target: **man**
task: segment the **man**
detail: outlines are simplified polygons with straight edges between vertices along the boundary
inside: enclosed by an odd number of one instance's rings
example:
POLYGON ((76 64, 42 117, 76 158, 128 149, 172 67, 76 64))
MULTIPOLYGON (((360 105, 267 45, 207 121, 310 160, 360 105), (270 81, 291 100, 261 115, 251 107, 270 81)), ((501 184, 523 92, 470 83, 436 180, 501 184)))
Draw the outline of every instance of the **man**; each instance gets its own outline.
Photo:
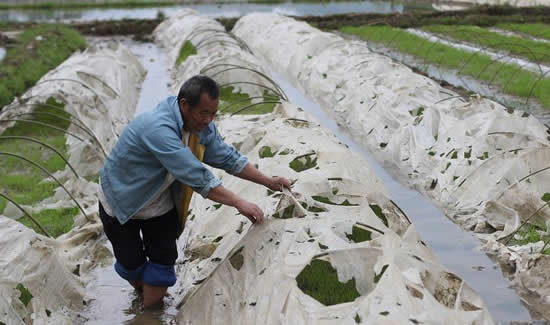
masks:
POLYGON ((206 76, 194 76, 183 84, 177 97, 168 97, 153 110, 137 116, 125 129, 107 158, 100 173, 99 211, 106 235, 112 244, 116 259, 115 268, 116 272, 138 290, 143 292, 145 308, 161 301, 168 288, 176 283, 174 265, 177 255, 176 241, 182 226, 177 218, 182 186, 187 186, 208 199, 234 207, 253 223, 262 223, 264 214, 256 204, 246 201, 222 186, 220 181, 202 164, 188 145, 190 138, 198 139, 204 147, 204 163, 242 178, 265 186, 272 190, 280 190, 284 187, 290 188, 289 180, 281 177, 267 177, 250 164, 236 149, 224 143, 213 122, 217 112, 219 92, 216 82, 206 76))

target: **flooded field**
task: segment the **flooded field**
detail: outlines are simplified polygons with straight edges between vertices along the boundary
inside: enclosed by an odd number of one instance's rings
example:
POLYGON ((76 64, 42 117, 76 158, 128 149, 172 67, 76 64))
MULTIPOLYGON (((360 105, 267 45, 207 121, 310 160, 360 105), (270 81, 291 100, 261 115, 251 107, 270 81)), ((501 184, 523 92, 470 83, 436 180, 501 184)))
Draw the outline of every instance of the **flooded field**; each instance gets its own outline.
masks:
MULTIPOLYGON (((376 177, 380 179, 392 199, 435 255, 444 267, 464 280, 482 299, 494 321, 500 324, 522 322, 545 323, 532 295, 515 292, 509 279, 509 270, 502 270, 498 261, 481 250, 479 238, 459 226, 434 199, 427 196, 424 188, 404 177, 399 165, 361 142, 340 119, 329 113, 329 108, 312 98, 295 82, 291 81, 277 65, 270 64, 268 58, 259 56, 262 67, 290 103, 298 106, 319 121, 321 126, 336 136, 337 142, 366 161, 376 177)), ((79 324, 175 324, 191 315, 183 315, 179 307, 188 300, 195 303, 187 288, 175 287, 170 289, 163 307, 145 312, 142 307, 142 297, 116 275, 111 264, 94 267, 92 262, 86 275, 84 307, 78 314, 79 324)), ((178 67, 173 65, 172 59, 177 49, 166 49, 148 39, 141 42, 122 36, 113 35, 106 37, 87 36, 88 46, 121 50, 108 41, 115 41, 127 48, 143 68, 144 78, 138 87, 135 107, 124 107, 131 115, 117 119, 115 129, 124 124, 124 120, 154 108, 159 101, 172 94, 178 85, 172 84, 177 80, 178 67)), ((420 10, 433 10, 433 4, 406 4, 381 1, 253 4, 247 3, 202 4, 184 6, 197 10, 207 17, 239 17, 252 12, 276 13, 296 16, 350 13, 405 13, 420 10)), ((367 41, 369 50, 390 57, 397 62, 403 63, 459 92, 465 98, 476 93, 492 99, 508 107, 525 111, 548 124, 550 115, 544 105, 534 101, 528 104, 523 98, 502 92, 498 87, 470 76, 463 76, 455 70, 428 63, 410 54, 397 50, 389 44, 367 41)), ((126 18, 147 19, 175 15, 182 6, 158 8, 106 9, 0 10, 0 20, 20 22, 118 20, 126 18)), ((500 62, 504 54, 470 44, 464 44, 415 29, 410 28, 407 32, 436 43, 464 50, 470 53, 488 55, 492 61, 500 62)), ((88 77, 93 71, 79 72, 79 76, 100 90, 85 90, 97 97, 120 100, 122 94, 115 87, 88 77)), ((509 55, 504 63, 517 64, 543 77, 550 73, 546 65, 509 55)), ((189 261, 180 256, 177 269, 188 278, 190 272, 183 271, 189 261)), ((244 130, 253 129, 256 118, 242 120, 244 130)), ((511 36, 520 34, 499 29, 491 29, 496 33, 511 36)), ((423 294, 407 287, 415 298, 423 294)), ((547 43, 544 39, 532 36, 531 40, 547 43)), ((5 54, 5 49, 0 47, 0 62, 5 54)), ((141 71, 132 71, 136 81, 141 71)), ((389 142, 381 142, 379 148, 384 149, 389 142)), ((240 131, 229 123, 228 130, 240 131)), ((114 136, 108 136, 106 142, 113 141, 114 136)), ((478 308, 463 304, 461 308, 478 308)), ((311 53, 299 53, 306 58, 311 53)), ((93 192, 89 183, 86 191, 93 192)), ((321 79, 328 79, 323 71, 321 79)), ((338 84, 333 92, 340 92, 338 84)), ((222 246, 226 254, 231 250, 222 246)), ((247 307, 256 306, 256 300, 247 307)), ((359 38, 346 36, 359 42, 359 38)), ((76 274, 80 275, 80 263, 76 274)), ((216 256, 213 260, 225 258, 216 256)), ((296 119, 300 124, 305 121, 296 119)), ((124 59, 118 63, 124 65, 124 59)), ((131 88, 135 85, 124 85, 131 88)))
POLYGON ((19 22, 34 21, 71 21, 118 20, 127 18, 134 19, 154 19, 160 14, 170 17, 176 10, 184 8, 191 8, 211 17, 239 17, 252 12, 270 12, 296 16, 313 15, 326 15, 348 13, 380 13, 407 12, 421 10, 433 10, 429 3, 415 4, 398 3, 387 1, 370 0, 368 1, 340 1, 315 3, 317 2, 297 3, 289 2, 262 4, 258 3, 246 3, 194 4, 152 8, 135 8, 131 9, 125 8, 77 9, 57 9, 45 10, 41 9, 35 10, 31 9, 21 10, 16 9, 0 10, 0 21, 15 21, 19 22))

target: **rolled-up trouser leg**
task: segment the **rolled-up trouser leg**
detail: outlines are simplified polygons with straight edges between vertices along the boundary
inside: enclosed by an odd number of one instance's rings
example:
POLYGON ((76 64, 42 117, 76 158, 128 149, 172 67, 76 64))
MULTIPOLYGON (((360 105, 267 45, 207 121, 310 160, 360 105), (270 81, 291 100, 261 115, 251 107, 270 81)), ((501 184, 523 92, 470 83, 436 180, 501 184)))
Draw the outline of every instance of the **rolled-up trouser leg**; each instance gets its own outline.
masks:
POLYGON ((148 263, 143 273, 143 279, 144 283, 152 286, 165 287, 173 286, 176 282, 176 278, 175 274, 174 265, 165 265, 153 263, 148 263))
POLYGON ((178 234, 178 229, 179 223, 176 209, 175 208, 164 215, 150 219, 144 220, 141 227, 145 249, 149 262, 143 273, 143 282, 152 286, 168 287, 174 285, 176 281, 174 265, 178 255, 177 250, 176 241, 178 234))
POLYGON ((133 270, 127 268, 117 261, 114 266, 116 272, 123 278, 131 282, 139 281, 143 279, 143 276, 144 272, 148 266, 149 263, 145 262, 144 264, 133 270))

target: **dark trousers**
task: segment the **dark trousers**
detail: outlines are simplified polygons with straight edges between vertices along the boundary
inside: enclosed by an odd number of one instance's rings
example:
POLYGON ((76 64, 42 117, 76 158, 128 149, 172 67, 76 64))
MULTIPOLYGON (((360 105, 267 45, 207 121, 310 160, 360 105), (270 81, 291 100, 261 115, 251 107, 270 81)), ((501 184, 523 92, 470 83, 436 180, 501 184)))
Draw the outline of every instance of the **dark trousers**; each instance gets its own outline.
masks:
POLYGON ((134 270, 141 266, 147 261, 158 264, 165 265, 174 265, 178 255, 176 243, 180 226, 177 212, 175 208, 163 215, 149 219, 142 220, 138 219, 130 219, 125 224, 121 225, 117 219, 107 214, 100 202, 99 207, 100 217, 106 234, 113 247, 114 253, 117 261, 128 270, 134 270))

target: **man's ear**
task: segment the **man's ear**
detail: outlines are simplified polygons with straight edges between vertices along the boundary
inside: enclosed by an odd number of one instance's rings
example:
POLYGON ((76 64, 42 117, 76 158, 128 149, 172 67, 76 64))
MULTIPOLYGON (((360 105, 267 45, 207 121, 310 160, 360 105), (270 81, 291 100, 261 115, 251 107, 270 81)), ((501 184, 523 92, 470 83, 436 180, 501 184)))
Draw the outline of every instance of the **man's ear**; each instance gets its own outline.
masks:
POLYGON ((188 103, 185 99, 181 99, 178 103, 180 110, 180 112, 184 113, 185 112, 188 110, 188 103))

